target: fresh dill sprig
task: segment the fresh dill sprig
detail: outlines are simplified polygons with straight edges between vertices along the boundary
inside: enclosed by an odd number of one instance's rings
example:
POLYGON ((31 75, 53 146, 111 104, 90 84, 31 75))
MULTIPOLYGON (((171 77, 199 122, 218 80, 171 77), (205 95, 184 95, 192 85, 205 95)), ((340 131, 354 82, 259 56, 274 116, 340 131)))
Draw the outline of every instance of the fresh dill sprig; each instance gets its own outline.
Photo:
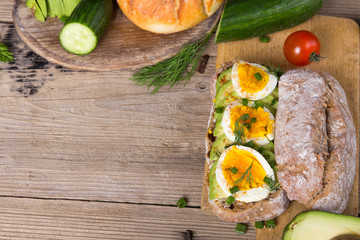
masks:
POLYGON ((9 52, 8 48, 5 44, 1 43, 0 44, 0 61, 2 61, 6 63, 7 62, 13 61, 14 57, 13 58, 13 53, 9 52))
POLYGON ((195 72, 196 67, 203 52, 212 34, 216 30, 216 25, 208 34, 204 36, 199 40, 193 43, 184 45, 180 51, 176 55, 171 58, 164 60, 153 65, 146 66, 142 68, 129 79, 133 81, 138 85, 142 86, 147 85, 149 90, 150 87, 155 87, 151 94, 155 94, 160 88, 166 85, 169 85, 169 89, 177 83, 181 81, 185 81, 184 86, 188 82, 195 72), (187 69, 190 68, 190 71, 187 69))
POLYGON ((253 177, 251 171, 253 163, 252 161, 249 167, 248 167, 241 177, 236 180, 233 185, 234 186, 241 182, 246 178, 244 185, 245 186, 247 182, 248 182, 250 186, 253 180, 253 177))
POLYGON ((245 114, 236 120, 235 125, 234 132, 235 138, 235 142, 236 144, 240 144, 244 143, 246 139, 245 138, 245 131, 244 127, 246 127, 245 123, 243 122, 249 119, 249 115, 247 114, 245 114))

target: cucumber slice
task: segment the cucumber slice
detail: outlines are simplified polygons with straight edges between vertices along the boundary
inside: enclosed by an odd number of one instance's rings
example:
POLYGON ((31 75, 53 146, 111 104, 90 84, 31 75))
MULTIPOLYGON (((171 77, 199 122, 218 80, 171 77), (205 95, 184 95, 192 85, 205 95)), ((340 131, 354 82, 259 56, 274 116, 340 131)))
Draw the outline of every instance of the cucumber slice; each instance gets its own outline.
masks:
POLYGON ((93 31, 90 28, 79 23, 71 23, 65 25, 60 34, 60 38, 61 44, 65 50, 69 51, 68 52, 81 55, 90 53, 94 50, 97 44, 97 38, 93 31))

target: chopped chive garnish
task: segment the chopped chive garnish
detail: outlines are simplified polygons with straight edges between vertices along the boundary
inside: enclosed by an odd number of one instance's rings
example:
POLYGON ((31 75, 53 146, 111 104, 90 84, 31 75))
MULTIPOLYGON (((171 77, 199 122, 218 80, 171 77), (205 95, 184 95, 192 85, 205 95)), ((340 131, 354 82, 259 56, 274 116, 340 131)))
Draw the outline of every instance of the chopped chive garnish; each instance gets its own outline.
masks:
POLYGON ((239 191, 239 187, 237 186, 233 186, 235 187, 230 188, 230 193, 233 194, 234 194, 239 191))
POLYGON ((240 117, 240 119, 244 121, 249 119, 249 117, 250 119, 249 114, 245 114, 240 117))
POLYGON ((257 221, 259 222, 255 222, 255 228, 259 229, 263 229, 264 227, 264 221, 257 221))
POLYGON ((241 223, 237 223, 235 230, 235 232, 242 234, 245 234, 247 230, 247 225, 241 223))
POLYGON ((234 203, 235 202, 235 198, 232 196, 230 196, 225 200, 226 204, 230 205, 234 203))
POLYGON ((277 100, 274 98, 271 103, 272 107, 273 106, 276 104, 277 100))
POLYGON ((255 118, 251 118, 250 122, 252 123, 256 123, 257 121, 257 119, 255 118))
POLYGON ((251 125, 252 127, 251 123, 244 123, 244 125, 243 123, 244 127, 248 128, 246 129, 251 129, 251 125))
POLYGON ((276 226, 276 224, 275 219, 269 219, 271 220, 267 220, 265 223, 267 228, 275 228, 276 226))
POLYGON ((262 75, 258 72, 254 74, 253 74, 257 81, 259 81, 263 79, 262 75))
POLYGON ((260 36, 259 38, 260 42, 267 43, 271 42, 270 41, 270 38, 267 36, 260 36))
POLYGON ((176 205, 180 208, 184 208, 186 206, 187 202, 185 199, 186 198, 181 197, 176 203, 176 205))
POLYGON ((215 108, 215 112, 217 113, 221 113, 220 114, 224 111, 224 108, 215 108))
POLYGON ((272 169, 273 168, 276 166, 276 161, 273 160, 269 161, 268 159, 268 162, 272 169))
POLYGON ((235 167, 233 167, 229 170, 234 174, 236 174, 238 171, 239 170, 235 167))
POLYGON ((271 178, 267 176, 265 176, 263 180, 269 187, 270 192, 271 191, 275 191, 280 187, 280 183, 276 181, 275 181, 271 178))
POLYGON ((248 101, 250 101, 246 98, 243 98, 242 101, 242 105, 244 106, 248 106, 248 101))

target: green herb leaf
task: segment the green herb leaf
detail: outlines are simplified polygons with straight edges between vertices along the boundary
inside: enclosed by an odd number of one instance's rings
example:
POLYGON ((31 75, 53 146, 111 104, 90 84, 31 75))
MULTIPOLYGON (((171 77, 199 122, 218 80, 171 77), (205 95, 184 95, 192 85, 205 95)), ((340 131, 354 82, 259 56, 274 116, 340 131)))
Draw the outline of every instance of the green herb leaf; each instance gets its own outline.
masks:
POLYGON ((275 219, 272 219, 265 221, 266 227, 269 228, 275 228, 276 226, 276 224, 275 219))
POLYGON ((271 177, 265 176, 266 177, 262 180, 269 186, 269 190, 271 191, 275 191, 280 187, 280 183, 276 181, 274 181, 271 177))
POLYGON ((6 63, 7 63, 11 61, 13 61, 14 57, 13 58, 13 53, 9 52, 8 48, 5 44, 1 43, 0 44, 0 61, 2 61, 6 63))
POLYGON ((253 141, 250 141, 248 142, 241 145, 248 147, 253 148, 257 147, 256 146, 256 145, 253 141))
POLYGON ((187 202, 185 199, 186 198, 181 197, 176 203, 176 205, 180 208, 184 208, 186 206, 187 202))
POLYGON ((171 58, 164 60, 153 65, 146 66, 142 68, 129 79, 133 81, 138 85, 142 86, 146 85, 148 89, 151 87, 155 87, 151 94, 155 94, 160 88, 168 84, 170 89, 176 84, 184 80, 184 86, 188 82, 195 72, 196 67, 203 52, 212 34, 218 26, 215 26, 208 34, 204 36, 199 40, 193 43, 185 45, 176 55, 171 58), (191 69, 188 72, 188 66, 191 69))
POLYGON ((284 73, 282 69, 278 67, 277 69, 276 67, 276 69, 272 67, 269 65, 263 64, 263 66, 265 66, 270 72, 271 73, 277 76, 277 78, 280 78, 284 73))
POLYGON ((263 79, 262 75, 258 72, 254 74, 253 74, 257 81, 259 81, 263 79))
POLYGON ((251 171, 253 162, 252 161, 250 165, 247 169, 242 176, 235 181, 233 185, 234 186, 235 186, 239 183, 243 181, 245 178, 246 176, 246 180, 244 184, 245 186, 248 181, 250 185, 251 185, 253 177, 252 178, 252 174, 251 171))
POLYGON ((240 117, 240 119, 244 121, 249 119, 249 117, 250 119, 249 114, 245 114, 240 117))
POLYGON ((259 222, 255 222, 255 228, 259 229, 263 229, 264 227, 264 221, 257 221, 259 222))
POLYGON ((230 188, 230 193, 233 194, 234 194, 239 191, 239 187, 237 186, 233 186, 235 187, 230 188))
POLYGON ((247 225, 241 223, 237 223, 236 227, 235 228, 235 232, 242 234, 245 234, 247 230, 247 225))
POLYGON ((243 144, 241 143, 245 142, 245 133, 244 131, 243 120, 240 118, 236 120, 235 125, 234 131, 235 139, 235 144, 243 144), (241 124, 238 123, 241 122, 241 124))
POLYGON ((257 101, 253 103, 255 104, 252 105, 252 108, 257 109, 260 107, 262 107, 263 109, 264 105, 262 102, 257 101))
POLYGON ((274 98, 271 103, 272 107, 273 106, 276 104, 277 100, 277 99, 274 98))
POLYGON ((232 196, 230 196, 225 200, 226 204, 230 205, 234 203, 235 202, 235 198, 232 196))
POLYGON ((215 108, 215 112, 220 114, 223 113, 224 109, 225 108, 215 108))
POLYGON ((250 122, 252 123, 256 123, 257 121, 257 119, 255 118, 251 118, 250 122))
POLYGON ((233 167, 229 170, 234 174, 236 174, 238 171, 239 170, 235 167, 233 167))
POLYGON ((248 128, 246 129, 251 129, 252 126, 251 123, 244 123, 244 127, 248 128))
POLYGON ((259 41, 265 43, 269 43, 270 42, 270 38, 267 36, 260 36, 259 39, 259 41))
POLYGON ((248 106, 248 104, 249 100, 247 98, 243 98, 242 101, 242 105, 244 106, 248 106))

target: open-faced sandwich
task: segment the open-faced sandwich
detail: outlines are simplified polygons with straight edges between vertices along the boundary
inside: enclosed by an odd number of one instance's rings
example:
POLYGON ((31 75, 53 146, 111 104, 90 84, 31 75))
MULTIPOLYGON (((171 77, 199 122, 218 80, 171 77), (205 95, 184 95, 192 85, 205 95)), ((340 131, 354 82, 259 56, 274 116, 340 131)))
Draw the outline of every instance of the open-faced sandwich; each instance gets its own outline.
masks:
POLYGON ((278 216, 288 208, 289 200, 296 200, 315 209, 336 212, 343 212, 354 180, 356 161, 356 139, 355 130, 344 92, 338 82, 327 73, 317 73, 310 70, 291 70, 280 77, 272 69, 258 64, 241 61, 226 62, 218 68, 210 84, 213 104, 209 121, 206 141, 207 179, 208 198, 213 213, 225 221, 234 222, 252 222, 268 220, 278 216))

